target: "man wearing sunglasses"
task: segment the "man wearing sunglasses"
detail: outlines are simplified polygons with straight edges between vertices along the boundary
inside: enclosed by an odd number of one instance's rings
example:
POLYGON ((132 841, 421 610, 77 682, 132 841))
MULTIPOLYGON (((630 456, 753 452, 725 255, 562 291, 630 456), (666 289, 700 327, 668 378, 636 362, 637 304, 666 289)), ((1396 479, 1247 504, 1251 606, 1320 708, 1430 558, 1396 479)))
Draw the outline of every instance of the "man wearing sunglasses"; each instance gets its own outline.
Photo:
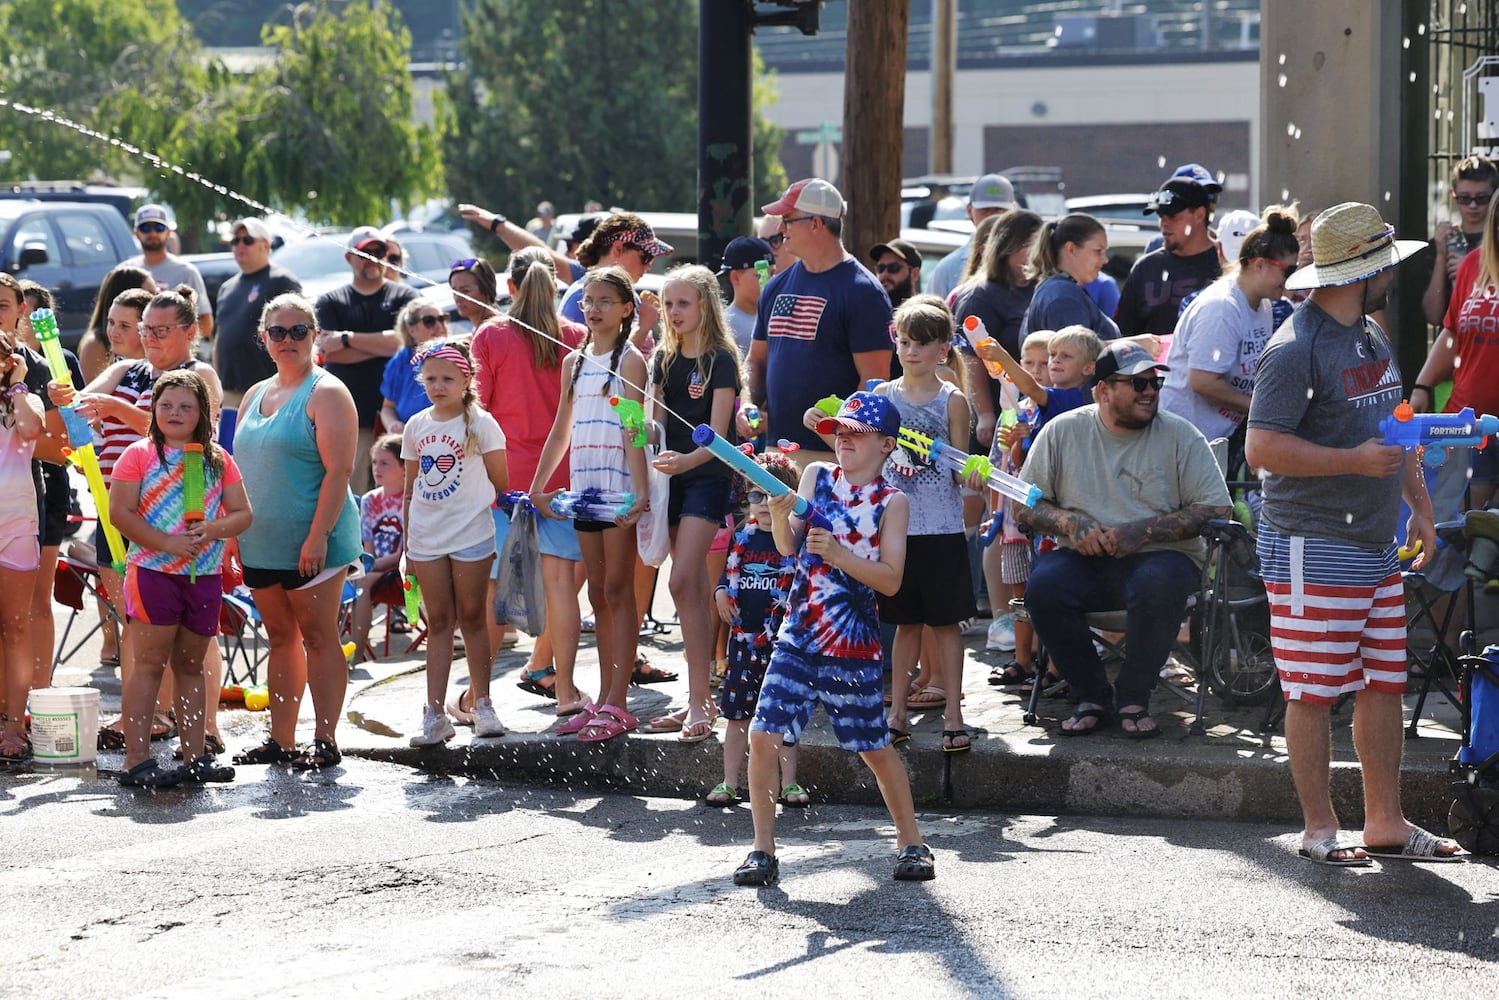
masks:
POLYGON ((1050 419, 1034 440, 1020 475, 1043 491, 1034 509, 1019 509, 1017 517, 1037 534, 1054 535, 1062 546, 1037 558, 1027 586, 1026 605, 1038 636, 1079 699, 1076 713, 1062 724, 1062 736, 1088 736, 1114 716, 1127 738, 1149 739, 1161 733, 1149 712, 1151 695, 1185 614, 1188 597, 1197 590, 1205 549, 1199 533, 1208 519, 1229 517, 1232 506, 1223 477, 1204 437, 1183 418, 1157 409, 1165 368, 1137 343, 1116 340, 1099 357, 1095 366, 1094 403, 1050 419), (1085 619, 1088 613, 1127 610, 1125 661, 1111 687, 1085 619))
POLYGON ((348 241, 345 256, 352 270, 352 282, 324 293, 314 305, 320 332, 318 347, 323 351, 326 369, 345 383, 354 398, 359 420, 359 441, 351 487, 361 493, 371 488, 369 453, 373 443, 373 425, 384 400, 381 388, 386 363, 403 345, 395 330, 396 320, 404 306, 420 294, 412 285, 387 279, 388 240, 373 226, 355 228, 348 241))
POLYGON ((1139 257, 1122 287, 1115 318, 1123 338, 1149 333, 1158 336, 1173 335, 1182 299, 1212 283, 1221 273, 1218 249, 1209 226, 1214 205, 1214 193, 1197 178, 1174 175, 1154 195, 1142 214, 1158 216, 1163 247, 1139 257))
POLYGON ((154 204, 146 204, 135 213, 134 232, 143 252, 122 264, 143 267, 151 273, 158 287, 164 289, 174 288, 179 284, 189 284, 195 289, 198 312, 198 333, 205 342, 211 339, 214 329, 213 309, 201 273, 192 263, 168 251, 169 242, 174 238, 175 226, 164 207, 154 204))
POLYGON ((231 244, 238 273, 227 279, 219 289, 215 307, 218 334, 213 344, 213 364, 222 379, 225 409, 237 409, 244 392, 254 384, 275 374, 276 368, 268 353, 262 348, 258 334, 259 323, 265 304, 280 294, 301 291, 299 280, 287 270, 270 262, 272 233, 260 218, 244 218, 234 224, 231 244))

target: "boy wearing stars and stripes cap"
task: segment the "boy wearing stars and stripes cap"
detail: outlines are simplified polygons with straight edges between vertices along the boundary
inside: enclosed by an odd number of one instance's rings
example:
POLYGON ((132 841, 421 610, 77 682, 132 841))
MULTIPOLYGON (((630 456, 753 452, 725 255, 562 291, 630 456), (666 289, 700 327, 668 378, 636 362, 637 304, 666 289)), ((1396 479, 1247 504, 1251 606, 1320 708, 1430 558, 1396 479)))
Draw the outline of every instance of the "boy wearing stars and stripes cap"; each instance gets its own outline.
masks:
POLYGON ((780 218, 786 246, 799 260, 770 280, 760 295, 754 335, 748 358, 750 392, 755 403, 769 415, 769 440, 785 440, 796 447, 787 454, 800 470, 812 461, 833 461, 833 456, 812 429, 802 423, 802 414, 829 394, 844 398, 871 379, 887 379, 894 347, 890 332, 892 313, 889 297, 871 272, 842 246, 840 237, 845 204, 838 190, 825 180, 813 178, 794 182, 778 200, 762 207, 764 214, 780 218))
POLYGON ((889 398, 860 390, 849 395, 835 416, 820 422, 818 432, 835 436, 836 464, 815 463, 805 468, 798 491, 816 513, 804 520, 791 514, 798 497, 790 492, 768 499, 776 549, 798 559, 787 603, 750 728, 749 794, 754 824, 754 849, 733 874, 736 885, 763 886, 775 882, 780 874, 774 836, 779 755, 783 740, 796 741, 817 703, 824 705, 840 747, 858 753, 874 774, 897 830, 896 880, 925 880, 935 877, 934 862, 917 826, 908 778, 891 740, 884 716, 881 644, 875 594, 894 595, 904 577, 909 501, 880 474, 900 430, 900 413, 889 398))

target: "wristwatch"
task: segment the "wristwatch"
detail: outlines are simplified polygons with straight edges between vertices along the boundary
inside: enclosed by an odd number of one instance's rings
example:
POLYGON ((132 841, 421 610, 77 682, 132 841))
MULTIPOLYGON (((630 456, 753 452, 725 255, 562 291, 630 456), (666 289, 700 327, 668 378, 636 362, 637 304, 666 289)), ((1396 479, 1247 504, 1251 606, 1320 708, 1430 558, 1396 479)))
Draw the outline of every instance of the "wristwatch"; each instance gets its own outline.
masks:
POLYGON ((343 332, 340 339, 342 347, 346 349, 350 347, 350 332, 343 332))
POLYGON ((498 227, 508 221, 506 217, 500 214, 496 214, 493 218, 489 226, 490 231, 493 233, 498 233, 498 227))

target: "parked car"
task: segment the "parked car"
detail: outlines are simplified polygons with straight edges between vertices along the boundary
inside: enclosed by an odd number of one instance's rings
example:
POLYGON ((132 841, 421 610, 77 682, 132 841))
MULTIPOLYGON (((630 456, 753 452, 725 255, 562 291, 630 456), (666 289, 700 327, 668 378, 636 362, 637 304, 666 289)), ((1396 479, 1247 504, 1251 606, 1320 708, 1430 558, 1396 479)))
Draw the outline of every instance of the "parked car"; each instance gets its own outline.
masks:
POLYGON ((85 329, 105 275, 120 262, 140 252, 130 227, 114 206, 101 203, 0 199, 0 269, 43 285, 52 291, 62 343, 69 348, 75 347, 85 329))

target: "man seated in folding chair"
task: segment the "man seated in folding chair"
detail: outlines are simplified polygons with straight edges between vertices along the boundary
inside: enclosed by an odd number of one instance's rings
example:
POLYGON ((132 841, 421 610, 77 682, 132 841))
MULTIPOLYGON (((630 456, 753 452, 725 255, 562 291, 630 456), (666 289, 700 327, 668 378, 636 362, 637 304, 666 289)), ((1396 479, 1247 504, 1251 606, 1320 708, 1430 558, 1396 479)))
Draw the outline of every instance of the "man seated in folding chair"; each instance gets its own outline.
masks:
POLYGON ((1122 340, 1109 346, 1099 357, 1094 372, 1096 402, 1051 420, 1034 439, 1021 475, 1042 490, 1042 500, 1018 516, 1034 533, 1056 535, 1062 546, 1037 558, 1027 589, 1026 606, 1036 632, 1079 701, 1075 714, 1061 725, 1063 736, 1091 735, 1114 714, 1126 735, 1139 740, 1158 736, 1161 730, 1150 714, 1150 697, 1198 583, 1206 549, 1199 532, 1208 519, 1230 517, 1232 506, 1219 466, 1202 434, 1183 418, 1158 410, 1162 366, 1140 345, 1122 340), (1126 610, 1124 663, 1112 688, 1087 623, 1089 613, 1126 610))

